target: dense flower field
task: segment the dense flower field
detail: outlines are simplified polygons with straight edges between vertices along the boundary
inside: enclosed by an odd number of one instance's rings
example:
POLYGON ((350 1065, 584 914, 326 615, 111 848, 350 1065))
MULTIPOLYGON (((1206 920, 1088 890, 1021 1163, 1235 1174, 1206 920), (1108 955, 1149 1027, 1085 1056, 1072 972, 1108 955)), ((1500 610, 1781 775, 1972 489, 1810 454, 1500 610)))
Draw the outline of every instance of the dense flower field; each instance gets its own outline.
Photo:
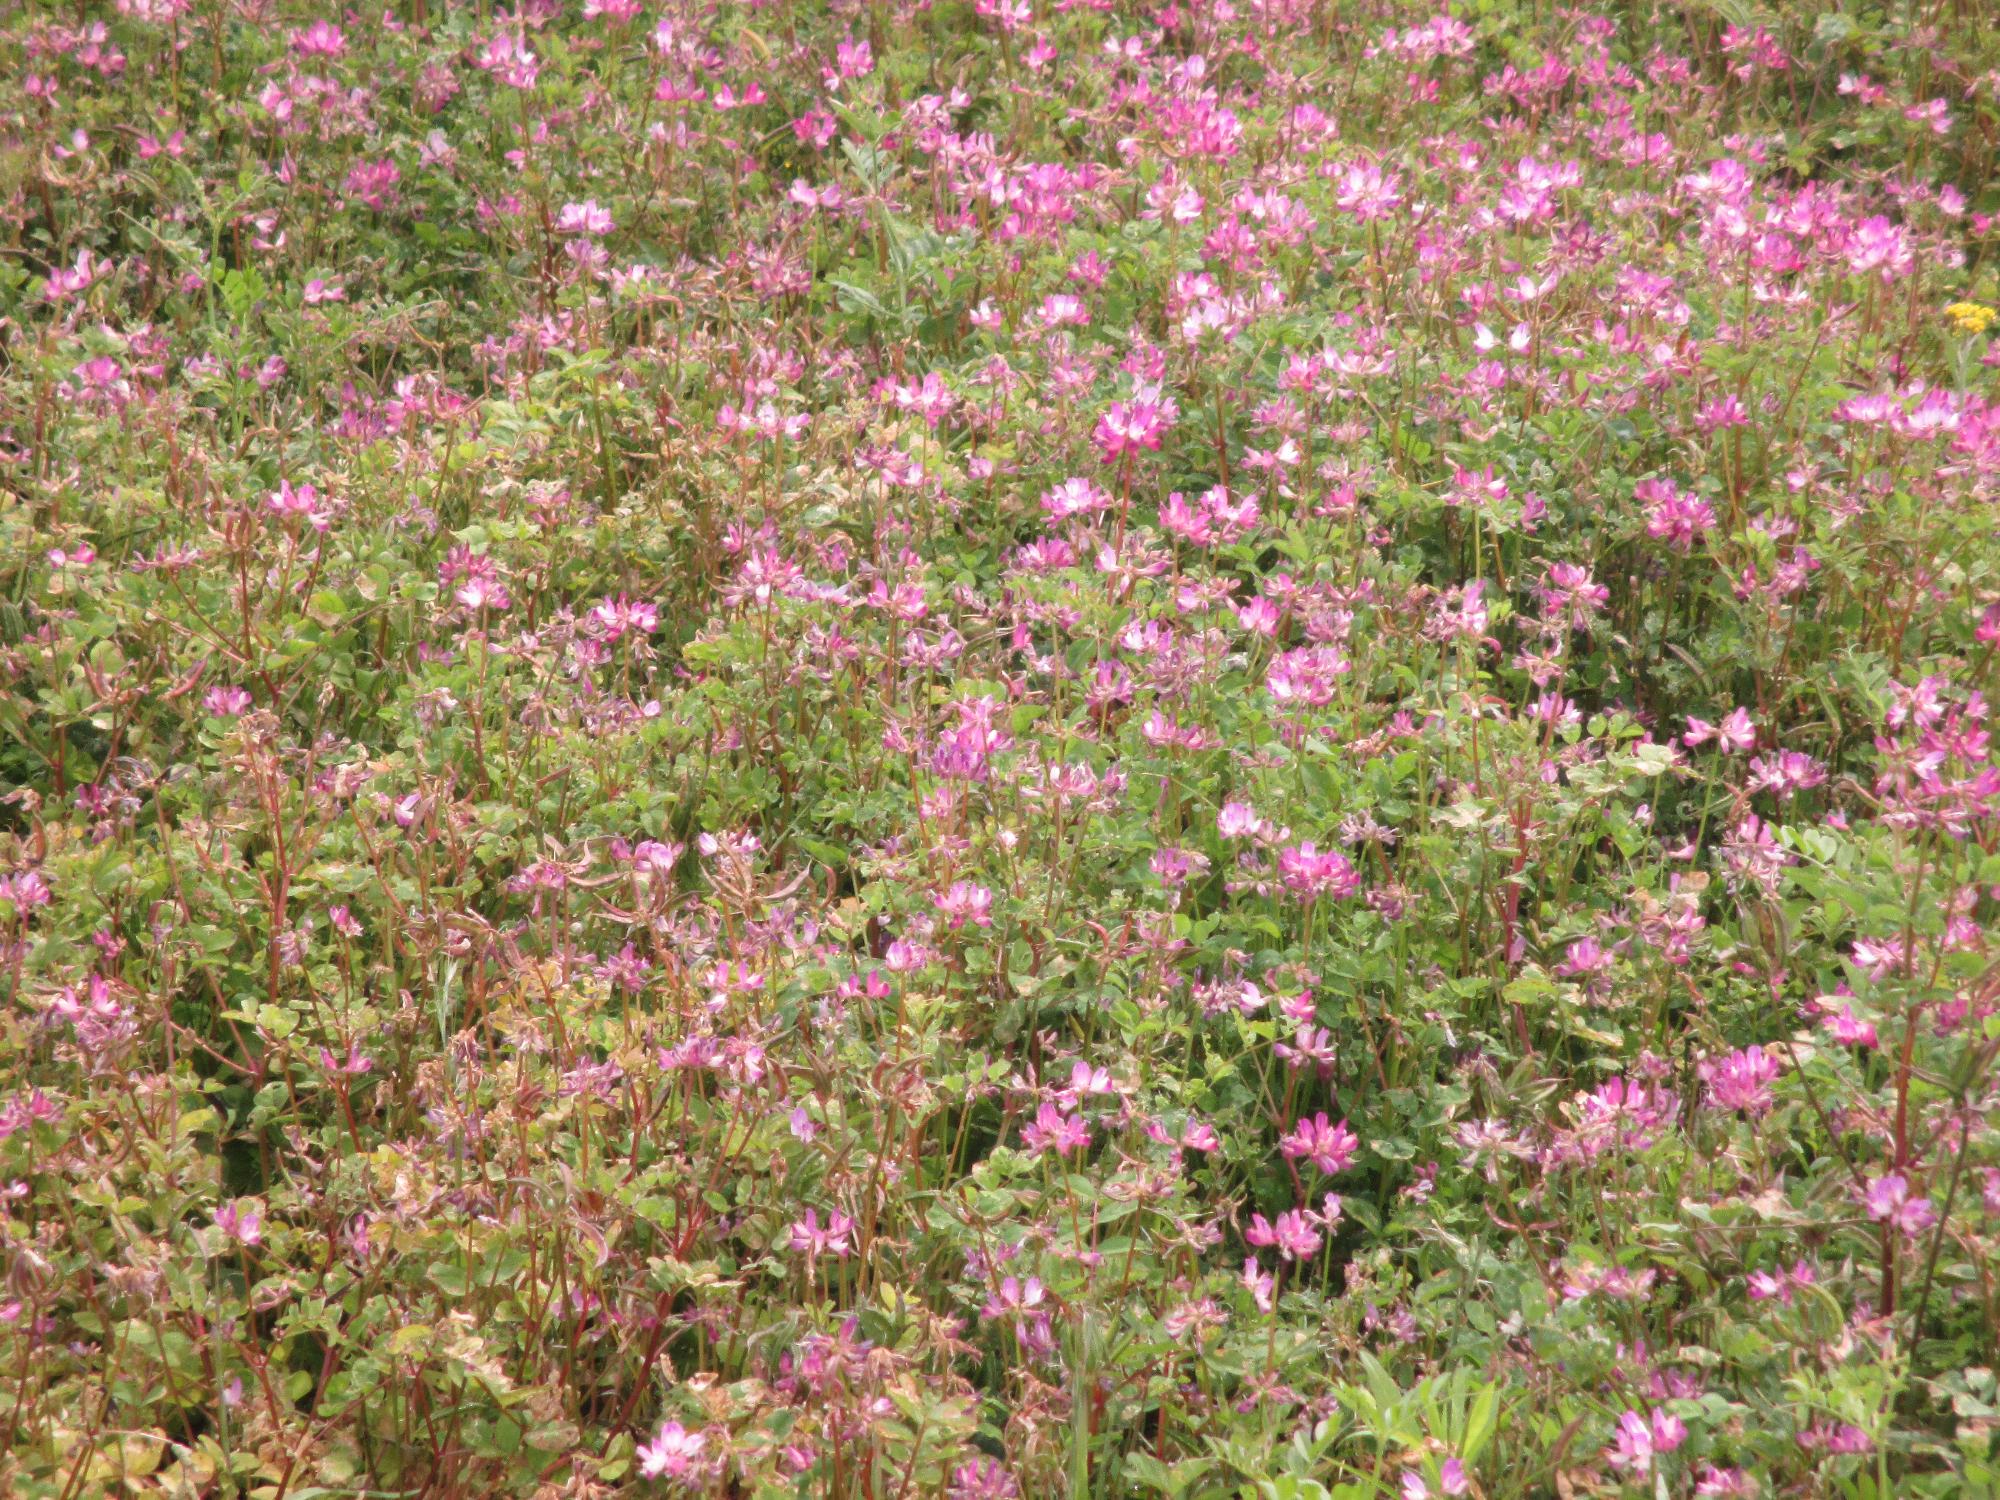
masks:
POLYGON ((1970 0, 1726 3, 1341 0, 542 0, 338 11, 293 0, 6 1, 0 33, 0 1490, 17 1497, 1074 1497, 1991 1496, 2000 1491, 2000 763, 1989 735, 2000 637, 1999 37, 1970 0))

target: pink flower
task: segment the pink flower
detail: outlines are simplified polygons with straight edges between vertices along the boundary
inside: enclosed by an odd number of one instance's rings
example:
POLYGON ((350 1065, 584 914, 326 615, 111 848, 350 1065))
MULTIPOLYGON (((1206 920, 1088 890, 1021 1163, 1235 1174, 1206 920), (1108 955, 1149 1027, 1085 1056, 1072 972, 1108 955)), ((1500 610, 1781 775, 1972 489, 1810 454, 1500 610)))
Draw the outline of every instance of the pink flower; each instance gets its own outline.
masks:
MULTIPOLYGON (((1821 1022, 1839 1045, 1872 1048, 1879 1044, 1875 1024, 1858 1016, 1851 1002, 1836 1011, 1826 1008, 1821 1022)), ((1830 1002, 1822 999, 1822 1007, 1830 1007, 1830 1002)))
POLYGON ((1265 685, 1274 700, 1283 706, 1323 707, 1335 698, 1339 681, 1351 671, 1351 662, 1337 646, 1323 645, 1303 647, 1277 654, 1267 671, 1265 685))
POLYGON ((1346 1122, 1331 1123, 1323 1110, 1310 1120, 1303 1120, 1281 1140, 1281 1154, 1288 1159, 1306 1158, 1323 1174, 1331 1175, 1344 1170, 1350 1165, 1359 1145, 1358 1139, 1349 1129, 1346 1122))
POLYGON ((1871 1451, 1875 1444, 1868 1434, 1852 1424, 1825 1421, 1812 1424, 1799 1433, 1796 1440, 1799 1446, 1808 1451, 1822 1451, 1833 1454, 1859 1454, 1871 1451))
POLYGON ((272 513, 287 519, 303 519, 317 531, 324 532, 329 528, 330 512, 322 506, 321 497, 315 486, 306 483, 295 487, 288 481, 281 481, 279 489, 265 495, 267 507, 272 513))
POLYGON ((849 1237, 854 1226, 851 1217, 837 1211, 830 1212, 827 1222, 822 1226, 815 1209, 808 1208, 804 1216, 789 1227, 789 1245, 805 1254, 810 1263, 826 1253, 842 1259, 852 1252, 849 1237))
POLYGON ((1656 1455, 1672 1452, 1686 1440, 1688 1430, 1679 1419, 1663 1411, 1654 1411, 1650 1422, 1639 1412, 1627 1410, 1620 1418, 1611 1443, 1605 1451, 1605 1458, 1614 1467, 1638 1476, 1650 1473, 1656 1455))
POLYGON ((1093 433, 1093 438, 1105 463, 1144 451, 1160 449, 1162 436, 1177 420, 1177 408, 1171 400, 1156 398, 1130 401, 1114 401, 1101 417, 1093 433))
POLYGON ((316 57, 337 58, 346 51, 346 41, 340 27, 321 18, 302 31, 294 31, 291 35, 291 47, 301 57, 312 58, 316 57))
POLYGON ((785 413, 772 400, 762 400, 752 409, 747 403, 741 411, 733 403, 723 403, 718 409, 715 420, 718 427, 725 431, 739 431, 768 441, 797 440, 807 431, 812 418, 806 413, 785 413))
POLYGON ((1340 171, 1335 197, 1335 204, 1364 224, 1388 218, 1402 199, 1400 178, 1395 173, 1385 173, 1380 165, 1371 162, 1349 165, 1340 171))
POLYGON ((1702 1500, 1753 1500, 1758 1493, 1757 1484, 1739 1469, 1711 1465, 1703 1467, 1694 1492, 1702 1500))
POLYGON ((1792 1306, 1796 1292, 1816 1283, 1816 1273, 1810 1262, 1800 1258, 1790 1270, 1776 1274, 1762 1271, 1754 1272, 1748 1277, 1748 1291, 1752 1300, 1760 1301, 1776 1299, 1783 1306, 1792 1306))
POLYGON ((1703 432, 1721 431, 1749 425, 1749 413, 1737 396, 1729 394, 1707 403, 1698 409, 1695 415, 1695 425, 1703 432))
POLYGON ((1704 501, 1664 480, 1644 480, 1635 485, 1635 498, 1647 506, 1647 534, 1654 539, 1664 541, 1685 554, 1695 542, 1715 526, 1713 509, 1704 501))
POLYGON ((1710 1106, 1724 1110, 1742 1111, 1754 1116, 1767 1113, 1774 1103, 1769 1086, 1782 1070, 1778 1059, 1757 1046, 1728 1053, 1720 1062, 1703 1067, 1703 1075, 1708 1082, 1710 1106))
POLYGON ((1714 739, 1719 750, 1725 753, 1740 752, 1754 747, 1756 740, 1756 727, 1745 709, 1737 707, 1718 726, 1691 715, 1687 721, 1687 729, 1682 738, 1685 746, 1693 748, 1714 739))
POLYGON ((1253 837, 1268 831, 1268 826, 1249 804, 1233 801, 1224 804, 1217 818, 1217 828, 1223 837, 1231 839, 1253 837))
POLYGON ((687 1431, 678 1421, 664 1421, 650 1444, 641 1445, 636 1449, 643 1477, 685 1479, 693 1473, 706 1447, 706 1437, 701 1433, 687 1431))
POLYGON ((455 600, 464 608, 476 614, 488 611, 499 613, 511 608, 511 597, 505 585, 496 577, 488 574, 470 576, 454 593, 455 600))
POLYGON ((1886 284, 1908 273, 1914 264, 1914 251, 1904 230, 1883 216, 1875 215, 1864 220, 1849 231, 1845 246, 1845 256, 1850 270, 1857 274, 1873 274, 1886 284))
POLYGON ((527 47, 523 38, 502 30, 489 38, 474 56, 476 66, 492 75, 508 86, 525 91, 534 88, 539 77, 540 65, 536 56, 527 47))
POLYGON ((1255 1257, 1245 1257, 1241 1278, 1242 1284, 1249 1290, 1256 1305, 1263 1312, 1270 1313, 1274 1307, 1275 1276, 1262 1270, 1255 1257))
POLYGON ((375 212, 384 212, 395 208, 399 200, 400 169, 392 159, 384 158, 374 161, 360 161, 350 168, 343 183, 343 190, 348 198, 375 212))
MULTIPOLYGON (((1436 1493, 1454 1499, 1470 1494, 1471 1482, 1462 1461, 1454 1456, 1444 1460, 1438 1470, 1436 1493)), ((1404 1500, 1428 1500, 1434 1492, 1420 1470, 1412 1468, 1405 1471, 1400 1484, 1404 1500)))
POLYGON ((1551 621, 1562 620, 1572 629, 1587 630, 1596 615, 1609 602, 1609 589, 1595 582, 1588 569, 1573 564, 1557 563, 1549 566, 1543 585, 1537 590, 1544 610, 1551 621))
POLYGON ((1908 1182, 1901 1174, 1888 1174, 1871 1182, 1864 1193, 1864 1206, 1870 1218, 1893 1226, 1906 1235, 1915 1237, 1936 1222, 1937 1216, 1928 1197, 1912 1196, 1908 1182))
POLYGON ((822 150, 831 144, 837 133, 838 122, 835 116, 822 109, 814 109, 792 121, 792 128, 795 140, 800 144, 822 150))
POLYGON ((556 223, 557 232, 565 234, 596 237, 609 234, 615 226, 615 221, 610 212, 602 207, 592 198, 578 202, 566 203, 560 211, 556 223))
POLYGON ((1751 790, 1771 792, 1781 800, 1789 800, 1796 792, 1824 784, 1826 777, 1825 767, 1804 752, 1785 750, 1766 756, 1753 757, 1749 765, 1749 785, 1751 790))
POLYGON ((226 1235, 244 1247, 254 1247, 261 1242, 262 1207, 249 1199, 222 1205, 213 1212, 214 1224, 226 1235))
POLYGON ((79 251, 71 267, 57 267, 50 272, 44 288, 44 296, 47 301, 60 302, 87 289, 98 281, 110 276, 115 268, 114 263, 106 259, 93 256, 89 249, 79 251))
POLYGON ((1030 1276, 1023 1281, 1011 1275, 1004 1278, 996 1292, 992 1294, 982 1308, 983 1315, 991 1319, 1037 1309, 1044 1302, 1045 1288, 1038 1277, 1030 1276))
POLYGON ((361 1077, 373 1070, 373 1059, 361 1052, 358 1043, 350 1041, 344 1058, 336 1057, 328 1048, 319 1048, 319 1063, 325 1072, 340 1077, 361 1077))
POLYGON ((1360 877, 1346 857, 1337 851, 1320 851, 1311 840, 1279 851, 1277 862, 1278 873, 1285 887, 1305 899, 1327 896, 1337 900, 1352 897, 1360 888, 1360 877))
POLYGON ((1023 1128, 1023 1144, 1029 1154, 1037 1156, 1049 1151, 1064 1157, 1076 1150, 1086 1149, 1090 1143, 1089 1128, 1076 1113, 1066 1113, 1053 1104, 1045 1102, 1039 1106, 1035 1121, 1023 1128))
POLYGON ((1905 972, 1910 968, 1912 956, 1910 946, 1900 937, 1882 938, 1862 937, 1855 940, 1852 946, 1853 961, 1873 980, 1889 974, 1905 972))
POLYGON ((1564 977, 1580 977, 1596 974, 1610 969, 1614 962, 1613 955, 1603 949, 1597 937, 1586 936, 1571 943, 1562 962, 1556 966, 1555 973, 1564 977))
POLYGON ((946 1500, 1016 1500, 1020 1493, 1019 1485, 1012 1475, 997 1459, 981 1457, 953 1469, 946 1500))
POLYGON ((992 923, 991 911, 994 897, 991 890, 981 885, 959 880, 944 892, 933 897, 933 904, 937 910, 948 918, 949 926, 955 930, 963 927, 968 921, 977 927, 990 927, 992 923))
POLYGON ((1313 1024, 1302 1024, 1291 1042, 1277 1042, 1273 1044, 1273 1054, 1296 1070, 1311 1064, 1322 1077, 1330 1077, 1335 1060, 1335 1049, 1331 1031, 1313 1024))
POLYGON ((615 642, 629 632, 642 636, 653 634, 658 629, 658 611, 655 605, 646 601, 635 601, 621 592, 616 597, 603 599, 592 610, 591 617, 607 642, 615 642))
POLYGON ((1284 1260, 1309 1259, 1319 1248, 1323 1237, 1305 1212, 1295 1209, 1280 1214, 1274 1224, 1261 1214, 1253 1214, 1250 1226, 1245 1232, 1245 1241, 1254 1246, 1277 1249, 1284 1260))

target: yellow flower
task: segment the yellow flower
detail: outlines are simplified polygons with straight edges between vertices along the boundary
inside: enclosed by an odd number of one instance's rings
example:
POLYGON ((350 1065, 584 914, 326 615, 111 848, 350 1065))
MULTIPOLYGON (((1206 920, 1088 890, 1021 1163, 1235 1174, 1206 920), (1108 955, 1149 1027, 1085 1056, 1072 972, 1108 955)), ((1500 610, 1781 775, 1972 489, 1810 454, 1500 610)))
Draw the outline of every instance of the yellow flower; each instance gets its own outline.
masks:
POLYGON ((1984 332, 1996 319, 1996 309, 1974 302, 1958 302, 1948 306, 1944 311, 1947 318, 1962 332, 1975 335, 1984 332))

